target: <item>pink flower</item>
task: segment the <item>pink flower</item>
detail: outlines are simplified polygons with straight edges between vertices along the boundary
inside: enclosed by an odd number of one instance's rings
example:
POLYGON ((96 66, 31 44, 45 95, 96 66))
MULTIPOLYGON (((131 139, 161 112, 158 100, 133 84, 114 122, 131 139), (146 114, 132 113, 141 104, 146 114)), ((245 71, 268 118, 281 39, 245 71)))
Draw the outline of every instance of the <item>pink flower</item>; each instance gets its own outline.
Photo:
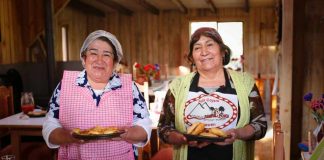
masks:
POLYGON ((313 99, 313 95, 312 93, 308 93, 304 96, 304 100, 308 102, 307 105, 310 105, 307 107, 311 108, 313 116, 317 123, 321 123, 319 122, 324 121, 324 98, 322 97, 318 99, 313 99))

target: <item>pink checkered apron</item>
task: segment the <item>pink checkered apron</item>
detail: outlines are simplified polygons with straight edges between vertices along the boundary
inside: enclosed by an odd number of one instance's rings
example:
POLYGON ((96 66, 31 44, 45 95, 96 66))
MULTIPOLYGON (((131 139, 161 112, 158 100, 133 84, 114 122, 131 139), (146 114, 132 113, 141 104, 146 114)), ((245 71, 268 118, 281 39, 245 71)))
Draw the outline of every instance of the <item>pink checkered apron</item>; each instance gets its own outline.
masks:
MULTIPOLYGON (((122 87, 116 90, 110 91, 103 94, 100 101, 99 106, 96 106, 96 102, 92 97, 91 91, 85 87, 80 87, 75 84, 76 79, 79 73, 74 71, 65 71, 63 76, 60 97, 60 113, 59 118, 60 122, 65 129, 71 130, 74 128, 87 129, 98 125, 101 126, 131 126, 133 119, 133 107, 132 84, 131 76, 124 74, 120 75, 122 83, 122 87)), ((122 141, 96 140, 98 141, 93 141, 83 144, 71 144, 59 147, 58 159, 66 159, 73 160, 77 159, 88 160, 133 160, 134 156, 132 146, 132 144, 122 141)))

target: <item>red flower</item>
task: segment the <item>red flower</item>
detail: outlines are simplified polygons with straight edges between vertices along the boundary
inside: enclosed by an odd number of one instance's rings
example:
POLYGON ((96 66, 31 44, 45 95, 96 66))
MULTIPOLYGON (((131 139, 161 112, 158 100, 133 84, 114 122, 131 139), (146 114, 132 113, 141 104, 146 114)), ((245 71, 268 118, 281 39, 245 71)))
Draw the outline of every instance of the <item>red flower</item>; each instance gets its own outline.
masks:
POLYGON ((142 66, 138 63, 136 63, 135 66, 136 68, 140 68, 142 66))
POLYGON ((149 72, 154 70, 154 66, 152 64, 148 64, 146 65, 145 65, 143 69, 145 70, 143 71, 149 72))
POLYGON ((134 67, 139 71, 135 73, 140 75, 136 75, 138 78, 141 74, 144 75, 148 78, 151 77, 158 80, 160 77, 160 69, 158 64, 152 65, 154 64, 147 64, 143 66, 138 63, 136 63, 135 62, 134 67))

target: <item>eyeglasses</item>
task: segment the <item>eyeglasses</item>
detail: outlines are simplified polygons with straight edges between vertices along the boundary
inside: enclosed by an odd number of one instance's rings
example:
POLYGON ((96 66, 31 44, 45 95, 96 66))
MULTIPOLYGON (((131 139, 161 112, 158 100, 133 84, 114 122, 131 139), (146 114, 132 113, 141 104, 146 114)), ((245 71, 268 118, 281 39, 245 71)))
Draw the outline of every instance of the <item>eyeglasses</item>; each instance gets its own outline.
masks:
POLYGON ((102 53, 100 54, 100 53, 98 49, 88 49, 87 51, 87 55, 90 60, 97 60, 99 57, 101 54, 102 59, 102 60, 107 61, 114 58, 114 54, 113 53, 109 51, 104 51, 106 50, 102 51, 102 53))

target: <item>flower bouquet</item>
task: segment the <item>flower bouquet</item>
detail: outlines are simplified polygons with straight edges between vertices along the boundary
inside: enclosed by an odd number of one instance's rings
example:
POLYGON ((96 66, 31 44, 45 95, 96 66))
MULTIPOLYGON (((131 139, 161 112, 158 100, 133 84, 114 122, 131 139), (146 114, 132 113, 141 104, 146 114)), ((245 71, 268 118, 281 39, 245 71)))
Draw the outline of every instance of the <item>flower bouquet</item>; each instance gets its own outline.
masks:
POLYGON ((147 80, 150 86, 152 84, 152 80, 160 80, 160 68, 158 64, 148 64, 144 65, 144 66, 136 62, 135 62, 134 66, 136 70, 136 81, 141 84, 142 83, 147 80))
POLYGON ((307 103, 308 107, 311 109, 312 117, 313 117, 317 124, 317 126, 313 133, 317 138, 318 143, 321 140, 324 135, 324 93, 321 98, 316 99, 313 99, 313 94, 311 93, 307 93, 304 97, 304 99, 307 103))

